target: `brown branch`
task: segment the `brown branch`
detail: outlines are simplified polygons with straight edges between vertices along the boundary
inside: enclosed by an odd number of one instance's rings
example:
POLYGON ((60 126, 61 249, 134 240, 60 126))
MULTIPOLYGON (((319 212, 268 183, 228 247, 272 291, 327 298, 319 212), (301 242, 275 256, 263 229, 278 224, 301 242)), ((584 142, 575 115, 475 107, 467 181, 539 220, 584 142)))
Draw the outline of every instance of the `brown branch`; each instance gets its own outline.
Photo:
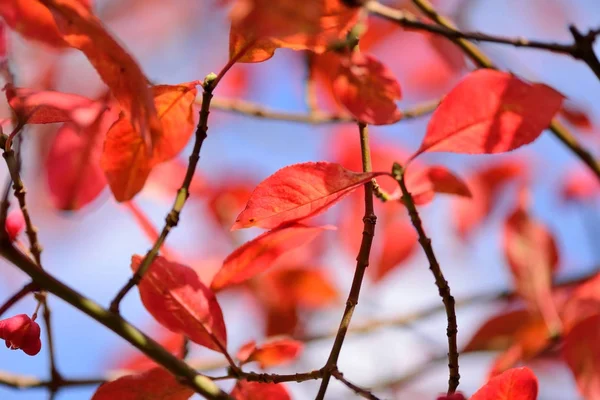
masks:
POLYGON ((445 278, 435 255, 431 242, 424 231, 423 226, 412 196, 408 190, 404 180, 404 171, 402 167, 395 163, 392 172, 400 187, 402 192, 402 201, 408 211, 412 223, 418 235, 418 240, 426 255, 429 262, 430 269, 434 277, 439 294, 443 301, 446 313, 447 320, 448 354, 449 377, 448 386, 448 395, 453 394, 458 386, 460 379, 458 357, 457 334, 458 330, 457 326, 455 306, 455 300, 451 294, 449 285, 445 278))
POLYGON ((207 137, 208 127, 208 120, 212 95, 218 77, 214 74, 209 74, 205 79, 203 85, 203 99, 199 117, 199 120, 195 135, 195 141, 192 153, 189 158, 189 164, 182 184, 178 192, 174 203, 171 210, 166 217, 166 222, 159 237, 154 243, 153 247, 148 251, 135 274, 129 280, 120 290, 116 295, 110 305, 110 312, 119 313, 119 307, 122 300, 131 289, 139 283, 153 261, 158 254, 170 231, 178 225, 180 213, 184 206, 189 196, 189 190, 200 156, 200 152, 204 141, 207 137))
POLYGON ((336 370, 332 371, 332 375, 338 380, 355 392, 359 396, 371 400, 381 400, 373 394, 368 390, 360 387, 352 383, 345 379, 343 375, 340 371, 336 369, 336 370))
MULTIPOLYGON (((230 99, 215 97, 211 103, 211 108, 227 112, 235 113, 251 117, 298 123, 313 124, 327 124, 349 122, 356 122, 351 116, 343 114, 331 114, 319 112, 301 113, 296 113, 273 110, 251 102, 237 99, 230 99)), ((406 120, 414 119, 433 112, 439 103, 439 100, 426 102, 402 111, 402 117, 401 121, 406 120)), ((196 102, 201 104, 201 99, 196 102)))
MULTIPOLYGON (((425 15, 437 23, 439 29, 428 30, 432 25, 426 23, 427 27, 422 26, 423 23, 406 25, 406 27, 417 29, 424 29, 430 32, 441 35, 451 40, 462 49, 462 50, 478 67, 483 68, 498 69, 491 60, 474 44, 466 38, 461 36, 461 32, 457 30, 453 23, 447 18, 437 13, 437 12, 428 0, 413 0, 413 2, 425 15)), ((567 147, 580 158, 595 175, 600 179, 600 164, 588 150, 583 147, 564 125, 557 120, 553 120, 549 128, 554 135, 567 147)), ((369 1, 366 6, 371 13, 396 23, 401 26, 408 24, 406 14, 401 11, 384 6, 375 1, 369 1)), ((598 30, 592 32, 589 34, 598 35, 598 30)))
POLYGON ((11 307, 23 298, 37 289, 39 287, 35 283, 31 282, 24 286, 18 291, 9 298, 0 308, 0 317, 11 307))
MULTIPOLYGON (((363 219, 363 234, 359 252, 357 258, 357 262, 355 272, 343 315, 328 359, 324 367, 324 375, 317 395, 315 400, 323 400, 333 371, 337 369, 337 363, 347 331, 349 327, 354 310, 358 302, 361 288, 366 269, 369 264, 370 253, 375 230, 376 216, 374 212, 373 189, 373 184, 370 182, 365 184, 365 213, 363 219)), ((367 124, 358 122, 361 145, 362 163, 364 172, 369 172, 372 170, 371 163, 368 132, 367 124)))

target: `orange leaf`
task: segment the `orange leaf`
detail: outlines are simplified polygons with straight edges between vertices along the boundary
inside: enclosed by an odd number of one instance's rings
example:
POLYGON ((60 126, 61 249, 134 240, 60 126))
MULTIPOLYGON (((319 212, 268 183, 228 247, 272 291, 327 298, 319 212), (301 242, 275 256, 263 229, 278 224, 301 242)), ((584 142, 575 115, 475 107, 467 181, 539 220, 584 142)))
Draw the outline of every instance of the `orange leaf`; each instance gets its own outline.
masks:
POLYGON ((496 315, 487 320, 477 331, 463 350, 463 352, 480 351, 485 350, 492 351, 506 350, 515 342, 515 338, 520 330, 530 322, 531 318, 531 313, 526 310, 520 309, 496 315))
POLYGON ((422 205, 429 203, 433 198, 436 193, 441 193, 452 194, 464 197, 471 197, 471 193, 466 183, 464 182, 445 167, 436 165, 437 166, 429 166, 417 169, 413 169, 407 170, 406 179, 406 184, 413 197, 415 204, 422 205))
POLYGON ((127 119, 122 116, 108 131, 101 160, 101 164, 106 174, 110 186, 116 200, 120 202, 130 200, 142 189, 150 172, 155 165, 169 160, 176 156, 187 144, 195 128, 193 118, 193 106, 197 91, 193 83, 178 85, 159 85, 152 88, 155 105, 159 112, 159 121, 163 129, 153 136, 153 147, 151 155, 144 141, 133 128, 127 119))
POLYGON ((161 135, 161 127, 148 85, 148 81, 137 63, 106 30, 100 20, 87 8, 76 0, 40 0, 52 13, 64 40, 72 47, 82 51, 116 98, 134 129, 143 139, 147 145, 151 146, 155 137, 161 135))
POLYGON ((231 394, 232 397, 237 400, 292 400, 287 390, 283 384, 267 383, 251 382, 240 380, 236 384, 231 394))
POLYGON ((562 319, 564 323, 565 329, 567 331, 577 324, 580 321, 597 313, 600 309, 600 274, 597 274, 587 281, 578 285, 576 289, 571 294, 561 310, 562 319))
POLYGON ((349 58, 343 60, 333 84, 334 93, 337 98, 356 119, 365 123, 376 125, 393 124, 401 118, 401 113, 398 109, 395 101, 401 99, 401 88, 391 71, 385 66, 372 56, 357 52, 353 52, 349 58))
POLYGON ((488 382, 473 395, 469 400, 536 400, 538 393, 538 382, 536 377, 532 371, 527 367, 511 369, 493 378, 488 382))
POLYGON ((600 315, 596 314, 580 322, 565 336, 562 352, 563 357, 570 369, 576 381, 580 393, 587 399, 600 399, 600 343, 598 339, 600 336, 600 315))
POLYGON ((269 268, 283 254, 311 241, 324 230, 336 228, 329 226, 310 227, 298 224, 294 224, 269 231, 244 244, 233 252, 224 260, 223 265, 212 281, 211 288, 216 291, 231 285, 240 283, 269 268))
POLYGON ((285 305, 302 307, 310 309, 316 309, 321 308, 330 304, 338 298, 338 293, 335 286, 329 277, 324 273, 323 269, 310 268, 303 266, 294 266, 274 269, 263 277, 259 290, 265 290, 268 294, 268 300, 279 305, 285 305), (268 291, 265 286, 269 287, 268 291))
POLYGON ((29 124, 42 124, 62 122, 73 122, 79 126, 84 127, 89 125, 96 120, 99 114, 105 106, 101 103, 79 95, 73 94, 50 91, 38 91, 22 88, 16 88, 8 83, 5 88, 7 100, 11 107, 19 117, 29 124))
POLYGON ((358 173, 350 171, 335 163, 319 162, 309 162, 289 166, 279 170, 259 184, 252 194, 246 207, 237 218, 231 230, 256 226, 264 228, 274 228, 283 224, 299 221, 320 214, 347 195, 376 176, 386 174, 381 172, 369 173, 358 173))
MULTIPOLYGON (((169 261, 161 256, 157 256, 142 279, 138 286, 141 299, 145 307, 159 323, 168 329, 176 333, 184 334, 196 343, 217 351, 222 351, 227 346, 227 338, 226 329, 221 309, 213 293, 202 283, 194 270, 184 265, 169 261)), ((131 265, 133 272, 137 271, 142 261, 142 256, 133 255, 131 265)))
POLYGON ((525 201, 522 196, 520 203, 508 217, 504 226, 504 241, 503 245, 506 258, 509 264, 518 293, 526 300, 534 312, 540 312, 551 330, 560 330, 560 323, 554 302, 551 295, 552 275, 558 266, 559 258, 557 246, 553 236, 546 226, 530 217, 526 210, 525 201))
POLYGON ((162 367, 158 367, 139 374, 123 376, 114 381, 102 384, 93 395, 92 400, 112 400, 116 399, 123 400, 187 400, 194 394, 193 390, 179 382, 171 373, 162 367))
POLYGON ((458 84, 443 100, 434 113, 429 123, 425 137, 419 149, 411 158, 425 152, 448 152, 478 154, 502 153, 518 148, 535 140, 549 124, 561 107, 563 96, 552 88, 542 84, 530 84, 522 81, 508 73, 485 69, 481 69, 471 73, 458 84))
POLYGON ((297 359, 302 351, 304 346, 302 342, 288 338, 275 338, 256 348, 254 340, 241 347, 236 356, 240 361, 243 364, 255 361, 258 362, 261 369, 265 369, 271 367, 290 363, 297 359))

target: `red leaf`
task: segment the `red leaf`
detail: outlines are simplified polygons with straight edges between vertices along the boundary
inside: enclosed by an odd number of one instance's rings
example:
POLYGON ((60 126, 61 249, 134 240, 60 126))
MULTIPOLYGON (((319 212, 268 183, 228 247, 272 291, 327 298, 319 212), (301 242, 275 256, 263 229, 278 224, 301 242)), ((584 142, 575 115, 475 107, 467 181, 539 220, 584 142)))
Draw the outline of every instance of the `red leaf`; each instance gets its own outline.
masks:
POLYGON ((413 255, 418 246, 417 235, 412 225, 406 219, 389 220, 383 222, 382 236, 383 235, 381 251, 379 257, 373 266, 373 270, 372 277, 376 282, 381 280, 385 277, 397 266, 401 264, 413 255))
MULTIPOLYGON (((213 293, 202 283, 194 270, 184 265, 169 261, 161 256, 157 256, 142 279, 138 286, 142 302, 146 308, 159 323, 173 332, 183 334, 196 343, 217 351, 222 351, 227 345, 226 329, 221 309, 213 293)), ((136 272, 142 260, 141 256, 133 255, 131 269, 136 272)))
POLYGON ((195 128, 193 117, 193 106, 197 91, 193 83, 177 85, 159 85, 152 88, 156 108, 159 112, 159 122, 163 129, 153 135, 152 140, 154 144, 151 155, 145 142, 133 128, 127 119, 121 116, 108 131, 101 160, 101 164, 106 174, 110 186, 116 200, 120 202, 132 199, 143 187, 153 167, 158 164, 169 160, 176 156, 187 144, 195 128))
POLYGON ((338 99, 356 119, 365 123, 376 125, 393 124, 401 118, 401 113, 398 109, 395 101, 401 99, 401 88, 391 71, 374 57, 357 52, 353 52, 351 57, 343 60, 333 85, 334 94, 338 99))
POLYGON ((597 177, 586 168, 581 167, 568 173, 563 180, 561 188, 561 196, 564 201, 584 202, 596 199, 600 196, 600 182, 597 177))
POLYGON ((600 341, 597 340, 600 335, 600 315, 596 314, 579 322, 565 337, 562 351, 562 355, 574 376, 580 393, 587 399, 595 399, 600 398, 600 341))
POLYGON ((51 193, 54 206, 61 210, 78 210, 90 203, 100 194, 107 184, 106 177, 100 165, 100 161, 104 134, 110 124, 114 121, 115 113, 108 110, 98 116, 96 121, 87 127, 79 129, 70 124, 64 124, 58 131, 47 156, 45 165, 47 183, 51 193))
POLYGON ((233 182, 229 179, 220 186, 211 185, 208 188, 209 192, 207 202, 208 208, 210 212, 209 215, 214 218, 216 223, 226 229, 229 229, 235 221, 238 211, 242 208, 246 206, 254 188, 254 185, 247 181, 233 182))
POLYGON ((592 130, 592 123, 587 111, 586 111, 574 104, 565 103, 560 111, 560 115, 567 121, 572 125, 583 130, 588 131, 592 130))
POLYGON ((580 284, 576 288, 571 294, 561 310, 561 314, 565 330, 568 331, 580 321, 598 313, 600 309, 600 274, 596 274, 594 277, 585 282, 580 284))
POLYGON ((102 384, 93 395, 92 400, 187 400, 195 393, 192 389, 181 383, 168 371, 162 367, 158 367, 139 374, 124 376, 114 381, 102 384))
POLYGON ((427 151, 478 154, 502 153, 518 148, 535 140, 550 123, 552 119, 561 107, 563 96, 552 88, 542 84, 530 84, 522 81, 508 73, 485 69, 480 69, 470 74, 457 85, 443 100, 434 113, 429 123, 425 137, 419 149, 411 158, 427 151))
POLYGON ((70 46, 82 51, 116 98, 134 129, 143 139, 150 146, 156 136, 160 136, 162 130, 148 85, 148 81, 137 63, 118 43, 105 29, 101 21, 87 8, 76 0, 40 0, 52 13, 65 42, 70 46))
POLYGON ((82 127, 88 126, 95 121, 99 114, 105 106, 101 103, 79 95, 52 91, 38 91, 22 88, 16 88, 9 84, 5 88, 7 100, 12 109, 28 124, 43 124, 61 122, 73 122, 82 127))
POLYGON ((255 361, 259 363, 260 368, 264 369, 275 366, 289 364, 298 358, 304 347, 303 343, 289 338, 275 338, 257 347, 254 341, 245 344, 238 352, 236 356, 243 364, 255 361))
POLYGON ((511 369, 493 378, 488 382, 473 395, 469 400, 536 400, 538 393, 538 382, 536 377, 532 371, 527 367, 511 369))
POLYGON ((315 309, 322 308, 331 304, 339 298, 337 290, 330 277, 326 275, 324 270, 302 266, 288 266, 281 268, 279 267, 266 274, 260 281, 257 289, 266 294, 266 299, 274 305, 296 307, 301 307, 309 309, 315 309))
POLYGON ((232 397, 237 400, 292 400, 287 390, 283 384, 267 383, 251 382, 240 380, 236 384, 231 394, 232 397))
POLYGON ((445 167, 444 166, 430 166, 417 169, 408 169, 406 175, 406 185, 413 197, 415 204, 422 205, 429 203, 433 198, 436 193, 441 193, 452 194, 464 197, 472 197, 471 193, 466 183, 464 182, 445 167))
POLYGON ((358 173, 347 170, 338 164, 323 162, 308 162, 289 166, 279 170, 259 184, 252 194, 245 209, 237 218, 231 230, 256 226, 264 228, 274 228, 283 224, 299 221, 320 214, 347 195, 376 176, 386 174, 382 172, 370 173, 358 173))
POLYGON ((313 240, 318 234, 327 229, 335 229, 334 227, 328 226, 313 227, 301 225, 292 225, 269 231, 244 244, 233 252, 224 260, 223 265, 212 281, 211 288, 215 291, 220 290, 228 286, 240 283, 267 269, 283 254, 313 240))
POLYGON ((523 194, 520 203, 507 219, 504 228, 504 251, 512 273, 517 292, 526 300, 533 311, 540 312, 551 330, 559 330, 560 322, 551 294, 552 280, 552 273, 557 269, 559 260, 558 250, 553 236, 546 226, 530 217, 527 212, 523 194))

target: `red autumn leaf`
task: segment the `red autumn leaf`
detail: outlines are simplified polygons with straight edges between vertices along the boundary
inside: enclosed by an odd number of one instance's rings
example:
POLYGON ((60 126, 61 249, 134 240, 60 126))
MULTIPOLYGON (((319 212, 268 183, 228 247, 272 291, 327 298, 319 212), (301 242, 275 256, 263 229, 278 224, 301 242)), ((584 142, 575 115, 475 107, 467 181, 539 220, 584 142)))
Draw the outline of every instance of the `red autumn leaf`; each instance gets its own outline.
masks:
POLYGON ((93 395, 92 400, 112 400, 116 399, 123 400, 187 400, 195 393, 190 387, 181 383, 168 371, 161 367, 157 367, 142 373, 124 376, 116 380, 102 384, 93 395))
POLYGON ((9 104, 14 111, 25 122, 29 124, 42 124, 62 122, 72 122, 82 127, 86 127, 96 120, 99 114, 105 106, 102 103, 79 95, 52 91, 38 91, 22 88, 16 88, 8 83, 5 88, 6 96, 9 104))
POLYGON ((333 85, 333 90, 336 97, 356 119, 362 122, 374 125, 382 125, 396 123, 401 117, 401 113, 395 102, 401 98, 401 88, 391 71, 374 57, 357 52, 353 52, 351 56, 343 60, 333 85))
POLYGON ((459 236, 464 239, 475 229, 486 220, 489 215, 494 209, 498 199, 499 191, 509 182, 524 175, 524 167, 523 163, 512 160, 506 160, 485 167, 479 170, 467 180, 469 189, 473 192, 471 198, 459 197, 452 198, 452 207, 451 220, 459 236))
POLYGON ((298 358, 304 347, 303 343, 290 338, 275 338, 257 347, 254 341, 249 342, 241 347, 236 356, 243 365, 250 362, 258 362, 261 369, 265 369, 275 366, 287 364, 292 362, 298 358))
POLYGON ((160 85, 152 87, 152 92, 162 130, 152 138, 153 146, 151 155, 145 142, 133 128, 127 119, 121 116, 108 131, 101 160, 101 164, 106 174, 110 186, 116 200, 120 202, 130 200, 142 189, 150 172, 155 165, 169 160, 176 156, 187 144, 195 128, 193 117, 193 106, 197 91, 194 83, 177 85, 160 85))
POLYGON ((561 196, 564 201, 583 202, 592 201, 596 199, 600 196, 600 182, 594 174, 586 168, 582 168, 580 167, 568 173, 564 178, 560 189, 561 191, 561 196))
POLYGON ((552 88, 542 84, 530 84, 522 81, 508 73, 485 69, 481 69, 471 73, 464 79, 443 99, 430 120, 425 137, 419 149, 411 158, 425 152, 449 152, 475 154, 486 154, 507 152, 532 142, 541 134, 561 107, 563 96, 552 88))
POLYGON ((148 80, 137 63, 106 30, 100 20, 85 6, 75 0, 40 0, 52 13, 64 40, 70 46, 82 51, 116 98, 135 131, 148 145, 152 145, 155 137, 161 136, 161 126, 148 84, 148 80))
POLYGON ((106 178, 100 164, 104 134, 116 116, 113 110, 106 110, 89 126, 80 129, 70 124, 64 124, 58 131, 52 143, 45 162, 45 169, 47 182, 55 208, 62 210, 78 210, 85 206, 98 197, 107 184, 106 178))
POLYGON ((283 384, 251 382, 239 380, 232 391, 231 396, 237 400, 292 400, 287 390, 283 384))
POLYGON ((328 277, 323 269, 319 269, 302 266, 286 266, 282 268, 277 268, 271 271, 261 278, 257 285, 257 290, 264 294, 264 299, 276 306, 282 306, 299 307, 309 309, 315 309, 322 308, 331 304, 339 298, 337 290, 330 277, 328 277))
MULTIPOLYGON (((184 265, 169 261, 161 256, 157 256, 142 279, 138 286, 141 299, 145 307, 159 323, 168 329, 176 333, 184 334, 196 343, 217 351, 223 351, 227 344, 227 338, 226 329, 221 309, 213 293, 202 283, 194 270, 184 265)), ((143 258, 137 255, 133 255, 131 269, 136 272, 143 258)))
POLYGON ((577 323, 567 334, 564 340, 562 351, 562 356, 569 367, 576 381, 579 392, 587 399, 596 399, 600 397, 600 343, 597 338, 600 337, 600 314, 595 314, 577 323))
POLYGON ((371 275, 376 283, 385 277, 397 266, 401 264, 413 255, 418 246, 417 237, 416 232, 410 222, 403 218, 394 220, 388 220, 383 223, 382 235, 383 235, 380 253, 378 258, 374 257, 376 261, 368 268, 373 268, 371 275))
POLYGON ((530 322, 532 315, 529 311, 523 309, 519 309, 494 316, 487 320, 477 331, 470 340, 463 350, 463 352, 479 351, 484 350, 493 351, 505 350, 511 346, 515 341, 519 331, 530 322))
POLYGON ((567 301, 561 309, 561 315, 565 330, 568 331, 580 321, 598 313, 600 309, 600 274, 596 274, 594 277, 578 285, 570 295, 567 301))
POLYGON ((537 378, 533 372, 526 367, 511 369, 491 379, 470 398, 470 400, 536 400, 538 393, 538 383, 537 378))
POLYGON ((551 295, 552 277, 558 266, 559 260, 558 250, 554 237, 545 225, 529 216, 526 209, 526 192, 521 192, 519 203, 515 209, 508 217, 504 224, 503 244, 505 255, 512 273, 517 292, 526 300, 532 311, 541 313, 550 330, 560 330, 560 322, 554 302, 551 295))
POLYGON ((238 213, 247 203, 255 186, 248 181, 233 182, 229 179, 219 186, 210 185, 208 195, 207 204, 210 216, 213 217, 216 223, 226 229, 229 229, 234 222, 238 213))
POLYGON ((320 214, 347 195, 376 176, 385 174, 384 172, 366 173, 359 173, 350 171, 335 163, 319 162, 309 162, 289 166, 279 170, 259 184, 252 194, 246 207, 237 218, 231 230, 256 226, 264 228, 274 228, 283 224, 299 221, 320 214))
POLYGON ((436 193, 441 193, 452 194, 464 197, 471 197, 471 193, 466 183, 464 182, 445 167, 436 165, 437 166, 429 166, 421 168, 407 169, 406 176, 406 185, 413 197, 415 204, 422 205, 429 203, 433 198, 436 193))
POLYGON ((334 227, 328 226, 313 227, 296 224, 269 231, 242 245, 233 252, 224 260, 223 265, 212 281, 211 288, 215 291, 220 290, 228 286, 240 283, 269 268, 281 255, 313 240, 318 234, 327 229, 335 229, 334 227))
POLYGON ((584 110, 576 105, 571 103, 565 103, 560 110, 560 115, 568 122, 572 125, 582 130, 586 131, 590 131, 592 128, 592 123, 588 112, 584 110))
POLYGON ((277 48, 289 48, 295 50, 309 50, 319 54, 325 52, 328 46, 339 40, 344 39, 347 33, 358 20, 359 9, 346 7, 340 0, 311 0, 304 2, 300 8, 299 3, 287 0, 276 0, 260 6, 261 1, 256 1, 255 7, 264 7, 264 10, 258 9, 253 10, 253 14, 247 16, 239 23, 231 25, 229 48, 231 57, 236 54, 251 40, 257 40, 239 62, 260 62, 271 58, 277 48), (302 26, 299 30, 294 29, 291 25, 296 21, 302 26), (302 15, 302 9, 307 12, 302 15))

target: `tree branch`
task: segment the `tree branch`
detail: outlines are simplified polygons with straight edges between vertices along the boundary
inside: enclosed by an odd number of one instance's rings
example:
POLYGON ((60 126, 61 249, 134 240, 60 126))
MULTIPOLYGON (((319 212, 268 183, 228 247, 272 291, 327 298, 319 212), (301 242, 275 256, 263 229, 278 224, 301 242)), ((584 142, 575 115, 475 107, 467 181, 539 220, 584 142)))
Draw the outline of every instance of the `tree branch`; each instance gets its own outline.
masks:
POLYGON ((345 379, 343 375, 340 371, 336 369, 336 370, 332 371, 332 375, 338 380, 355 392, 359 396, 371 400, 381 400, 373 394, 368 390, 360 387, 352 383, 345 379))
POLYGON ((449 377, 448 386, 448 395, 453 394, 456 390, 459 384, 460 379, 458 357, 457 334, 458 330, 457 326, 455 306, 455 300, 451 294, 449 285, 445 278, 435 255, 432 245, 423 228, 421 220, 415 205, 413 197, 408 190, 404 180, 404 171, 402 167, 395 163, 392 172, 400 187, 402 192, 402 201, 408 211, 412 223, 418 235, 418 240, 426 255, 437 287, 445 308, 447 320, 448 354, 449 377))
MULTIPOLYGON (((365 213, 363 219, 363 234, 359 252, 357 258, 357 262, 355 272, 343 315, 328 359, 324 367, 324 373, 323 378, 316 400, 323 400, 329 383, 332 372, 337 369, 337 363, 346 334, 348 330, 355 307, 358 304, 359 296, 365 272, 369 264, 369 258, 375 230, 376 216, 374 212, 373 195, 373 184, 370 182, 365 184, 365 213)), ((362 163, 364 172, 372 172, 371 162, 367 124, 358 122, 361 145, 362 163)))

